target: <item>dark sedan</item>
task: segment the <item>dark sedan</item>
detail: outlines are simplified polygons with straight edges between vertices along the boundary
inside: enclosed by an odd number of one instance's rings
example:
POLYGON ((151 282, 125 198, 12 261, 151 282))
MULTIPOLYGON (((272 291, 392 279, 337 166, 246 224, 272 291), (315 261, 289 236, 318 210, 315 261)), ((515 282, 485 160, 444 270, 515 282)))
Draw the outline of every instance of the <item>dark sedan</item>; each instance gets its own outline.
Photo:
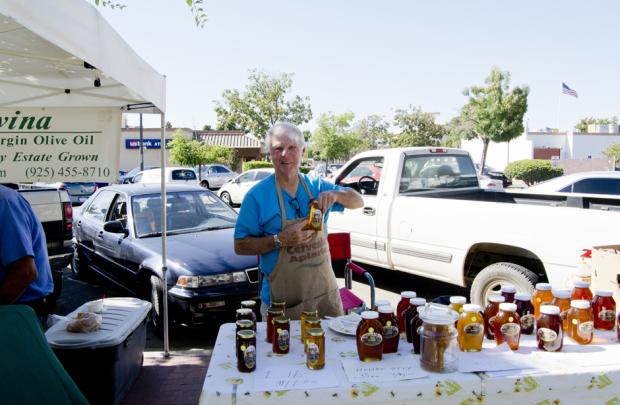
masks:
MULTIPOLYGON (((211 192, 198 186, 178 185, 169 184, 167 190, 167 284, 171 322, 194 327, 208 326, 214 315, 231 315, 242 300, 256 297, 258 293, 258 262, 256 256, 240 256, 235 254, 233 234, 237 213, 211 192)), ((76 241, 76 250, 72 266, 74 275, 82 277, 92 271, 127 292, 152 301, 153 307, 152 319, 157 331, 161 332, 162 307, 161 196, 159 185, 128 184, 109 186, 99 190, 74 214, 74 234, 76 241)))
MULTIPOLYGON (((492 179, 501 181, 504 188, 508 187, 508 186, 512 185, 512 181, 502 172, 491 167, 486 164, 482 174, 492 179)), ((476 163, 476 171, 479 172, 480 168, 480 164, 476 163)))

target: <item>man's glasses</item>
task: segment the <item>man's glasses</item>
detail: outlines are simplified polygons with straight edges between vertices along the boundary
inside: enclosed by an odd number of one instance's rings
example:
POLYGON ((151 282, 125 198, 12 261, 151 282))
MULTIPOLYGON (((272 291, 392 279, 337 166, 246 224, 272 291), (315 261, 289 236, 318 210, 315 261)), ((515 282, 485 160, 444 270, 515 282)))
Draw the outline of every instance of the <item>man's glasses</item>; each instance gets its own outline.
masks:
POLYGON ((290 204, 295 210, 296 218, 302 218, 303 216, 301 212, 300 206, 298 200, 295 198, 294 198, 290 200, 290 204))

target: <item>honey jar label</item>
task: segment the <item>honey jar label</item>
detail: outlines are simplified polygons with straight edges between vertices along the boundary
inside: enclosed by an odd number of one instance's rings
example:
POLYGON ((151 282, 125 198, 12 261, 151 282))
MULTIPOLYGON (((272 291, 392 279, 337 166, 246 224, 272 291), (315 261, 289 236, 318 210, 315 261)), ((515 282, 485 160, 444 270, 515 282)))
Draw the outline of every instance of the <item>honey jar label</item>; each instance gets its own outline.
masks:
POLYGON ((484 328, 482 324, 478 323, 471 323, 464 326, 463 331, 466 335, 469 335, 474 336, 482 334, 484 332, 484 328))
POLYGON ((593 331, 594 327, 594 323, 592 321, 588 321, 579 324, 577 330, 578 335, 582 338, 585 339, 590 339, 592 336, 593 331))
POLYGON ((519 334, 521 328, 519 324, 513 323, 507 323, 503 325, 502 325, 500 329, 501 333, 504 335, 509 336, 515 336, 519 334))
POLYGON ((602 309, 598 314, 598 316, 599 320, 607 322, 614 321, 615 319, 615 311, 606 309, 602 309))
POLYGON ((361 336, 361 341, 364 345, 371 346, 376 346, 382 343, 383 339, 382 335, 373 331, 371 331, 372 327, 367 334, 365 334, 361 336))
POLYGON ((551 329, 547 328, 539 328, 537 332, 538 336, 542 341, 547 342, 552 342, 556 340, 558 336, 557 332, 551 329))
POLYGON ((384 334, 384 338, 387 339, 394 338, 398 336, 400 332, 399 331, 398 327, 393 325, 387 325, 383 327, 384 334))
POLYGON ((256 349, 254 345, 249 345, 243 353, 243 359, 245 366, 249 369, 251 369, 255 367, 256 361, 256 349))
POLYGON ((289 347, 290 337, 289 331, 285 330, 278 329, 278 346, 280 350, 284 351, 288 350, 289 347))
POLYGON ((532 328, 535 322, 535 318, 534 315, 530 314, 526 314, 522 316, 520 320, 521 324, 521 328, 526 329, 532 328))
POLYGON ((316 344, 312 342, 308 344, 307 355, 307 362, 311 365, 315 365, 318 361, 320 357, 320 350, 317 344, 316 344))
POLYGON ((313 207, 312 206, 309 218, 309 224, 312 228, 317 229, 321 229, 322 225, 323 216, 322 211, 313 207))

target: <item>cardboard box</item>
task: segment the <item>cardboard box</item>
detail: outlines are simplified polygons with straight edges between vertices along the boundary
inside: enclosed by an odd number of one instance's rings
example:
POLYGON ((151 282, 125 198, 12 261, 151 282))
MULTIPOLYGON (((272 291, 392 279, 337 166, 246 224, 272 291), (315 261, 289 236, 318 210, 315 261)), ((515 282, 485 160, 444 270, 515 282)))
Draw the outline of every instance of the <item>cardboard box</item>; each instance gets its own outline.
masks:
POLYGON ((620 308, 620 245, 609 245, 605 246, 597 246, 593 247, 592 256, 592 267, 593 271, 592 278, 592 291, 601 290, 608 290, 612 291, 618 308, 620 308))

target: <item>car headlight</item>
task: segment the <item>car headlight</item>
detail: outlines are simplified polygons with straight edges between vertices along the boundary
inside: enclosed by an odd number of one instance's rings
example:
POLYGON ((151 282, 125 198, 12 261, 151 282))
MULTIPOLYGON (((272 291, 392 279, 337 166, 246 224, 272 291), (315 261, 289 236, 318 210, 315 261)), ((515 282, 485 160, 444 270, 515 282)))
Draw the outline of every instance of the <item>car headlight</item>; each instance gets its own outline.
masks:
POLYGON ((176 285, 183 288, 198 288, 219 285, 234 283, 238 283, 247 281, 247 277, 245 271, 240 271, 238 272, 217 274, 215 275, 189 276, 180 276, 177 280, 176 285))

